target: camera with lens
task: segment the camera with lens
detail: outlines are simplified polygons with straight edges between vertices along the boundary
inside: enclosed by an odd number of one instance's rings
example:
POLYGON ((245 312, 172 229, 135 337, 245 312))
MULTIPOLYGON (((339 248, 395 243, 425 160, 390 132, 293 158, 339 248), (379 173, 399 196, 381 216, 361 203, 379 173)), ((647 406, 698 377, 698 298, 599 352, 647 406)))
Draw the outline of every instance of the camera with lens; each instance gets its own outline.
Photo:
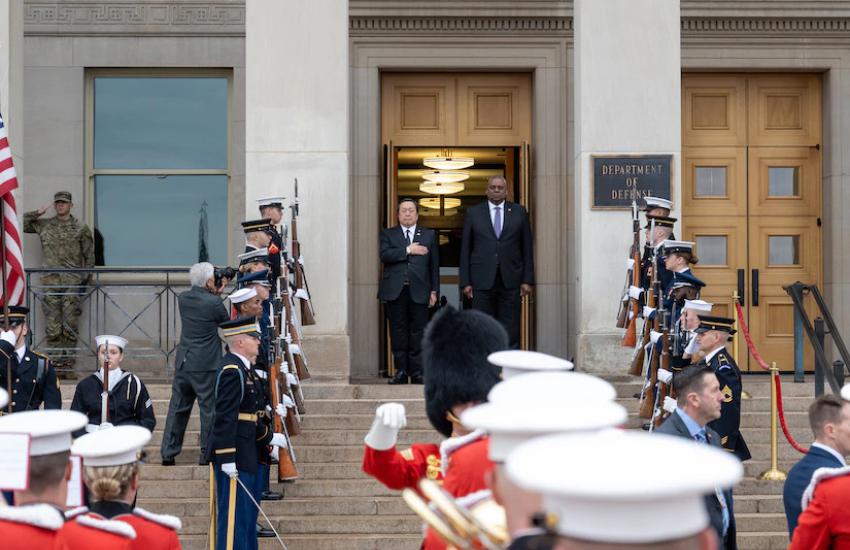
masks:
POLYGON ((221 286, 223 279, 227 279, 231 281, 235 279, 237 275, 237 270, 229 266, 223 267, 216 267, 214 270, 214 279, 215 287, 217 288, 221 286))

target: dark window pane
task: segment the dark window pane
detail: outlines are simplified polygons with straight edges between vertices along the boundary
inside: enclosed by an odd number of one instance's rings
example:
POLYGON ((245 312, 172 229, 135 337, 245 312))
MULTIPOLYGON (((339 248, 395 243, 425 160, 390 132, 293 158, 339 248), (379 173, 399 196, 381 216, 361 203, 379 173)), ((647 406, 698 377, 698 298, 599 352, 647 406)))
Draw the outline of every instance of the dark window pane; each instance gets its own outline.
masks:
POLYGON ((178 77, 96 77, 94 84, 94 167, 102 169, 227 169, 227 79, 223 77, 182 78, 178 77))
POLYGON ((103 266, 186 266, 198 262, 203 247, 199 229, 202 222, 201 210, 205 209, 208 229, 204 243, 208 252, 209 261, 219 265, 227 262, 227 177, 223 175, 197 175, 173 176, 166 177, 148 176, 96 176, 95 181, 95 231, 103 246, 103 266))

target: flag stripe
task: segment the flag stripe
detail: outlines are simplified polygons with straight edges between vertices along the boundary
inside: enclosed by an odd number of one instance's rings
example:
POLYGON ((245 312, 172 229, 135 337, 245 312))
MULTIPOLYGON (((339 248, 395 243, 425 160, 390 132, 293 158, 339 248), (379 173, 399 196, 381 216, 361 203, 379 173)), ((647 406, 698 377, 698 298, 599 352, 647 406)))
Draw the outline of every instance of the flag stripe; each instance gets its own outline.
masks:
POLYGON ((25 296, 25 276, 19 225, 15 200, 12 191, 18 187, 18 183, 14 167, 12 154, 9 144, 5 126, 0 116, 0 198, 1 202, 0 206, 3 210, 5 235, 5 257, 1 259, 4 270, 7 296, 0 296, 0 303, 7 303, 11 305, 19 305, 23 303, 25 296))

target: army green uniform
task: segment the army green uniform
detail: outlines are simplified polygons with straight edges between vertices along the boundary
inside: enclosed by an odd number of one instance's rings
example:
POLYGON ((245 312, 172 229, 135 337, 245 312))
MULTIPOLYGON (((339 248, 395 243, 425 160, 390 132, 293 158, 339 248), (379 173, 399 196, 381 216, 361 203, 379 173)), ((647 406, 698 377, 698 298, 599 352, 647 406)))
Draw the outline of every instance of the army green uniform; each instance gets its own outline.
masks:
MULTIPOLYGON (((43 302, 43 309, 46 320, 46 346, 50 349, 55 361, 67 367, 74 366, 74 357, 61 358, 63 349, 67 355, 72 355, 77 342, 78 320, 80 313, 80 297, 89 278, 89 274, 79 273, 46 273, 41 278, 41 283, 46 287, 43 302)), ((44 268, 81 268, 94 266, 94 249, 92 233, 88 226, 72 216, 65 222, 54 217, 40 219, 38 211, 31 211, 24 214, 24 233, 38 233, 42 244, 44 268)))

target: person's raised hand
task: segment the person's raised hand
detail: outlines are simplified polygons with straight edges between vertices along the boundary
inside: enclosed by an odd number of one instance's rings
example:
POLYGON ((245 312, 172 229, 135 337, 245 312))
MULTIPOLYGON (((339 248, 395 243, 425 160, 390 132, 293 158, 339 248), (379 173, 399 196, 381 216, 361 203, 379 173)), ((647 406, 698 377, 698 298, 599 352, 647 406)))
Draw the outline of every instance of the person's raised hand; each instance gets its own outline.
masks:
POLYGON ((408 253, 411 255, 424 255, 428 254, 428 248, 415 242, 408 246, 408 253))

